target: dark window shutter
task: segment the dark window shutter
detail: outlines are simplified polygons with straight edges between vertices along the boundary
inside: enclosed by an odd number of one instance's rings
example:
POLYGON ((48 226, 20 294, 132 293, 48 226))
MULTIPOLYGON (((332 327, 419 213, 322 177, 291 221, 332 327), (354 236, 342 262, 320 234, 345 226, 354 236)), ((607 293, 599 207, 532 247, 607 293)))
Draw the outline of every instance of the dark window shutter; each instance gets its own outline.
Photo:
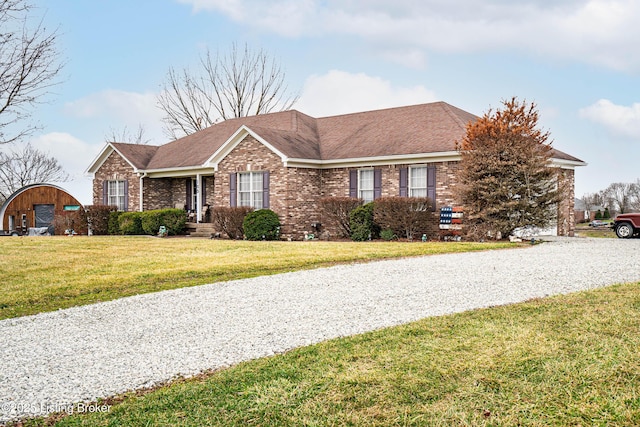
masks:
POLYGON ((374 169, 374 200, 380 198, 382 194, 382 172, 380 169, 376 169, 375 171, 374 169))
POLYGON ((435 210, 436 198, 436 166, 427 166, 427 197, 431 199, 432 203, 432 210, 436 211, 435 210))
POLYGON ((201 177, 201 205, 204 206, 206 205, 206 177, 202 176, 204 177, 201 177))
POLYGON ((353 170, 349 172, 349 196, 353 198, 357 198, 358 196, 357 192, 358 188, 358 171, 354 170, 353 170))
POLYGON ((108 182, 109 181, 105 180, 103 182, 103 189, 102 187, 103 193, 103 205, 108 205, 108 182))
POLYGON ((193 208, 192 205, 192 195, 193 193, 192 182, 191 178, 187 178, 186 181, 186 201, 185 205, 187 210, 191 210, 193 208))
POLYGON ((271 172, 267 171, 263 173, 263 208, 268 209, 270 206, 270 199, 269 195, 270 185, 270 173, 271 172))
POLYGON ((128 180, 125 180, 124 183, 124 211, 129 211, 129 185, 128 180))
POLYGON ((232 207, 236 207, 237 205, 237 174, 235 173, 230 173, 229 175, 230 189, 230 206, 232 207))
POLYGON ((407 197, 408 195, 408 168, 400 168, 399 173, 400 173, 399 192, 399 196, 402 197, 407 197))

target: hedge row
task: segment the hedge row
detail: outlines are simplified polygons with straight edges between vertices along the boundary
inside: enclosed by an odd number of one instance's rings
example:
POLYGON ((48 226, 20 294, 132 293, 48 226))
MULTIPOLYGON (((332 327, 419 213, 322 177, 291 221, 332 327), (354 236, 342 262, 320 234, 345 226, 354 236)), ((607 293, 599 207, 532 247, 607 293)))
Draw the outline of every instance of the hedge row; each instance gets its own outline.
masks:
POLYGON ((109 230, 110 234, 137 235, 157 235, 161 226, 165 226, 169 235, 177 235, 184 231, 186 223, 186 215, 184 210, 180 209, 163 209, 141 212, 111 212, 110 219, 109 230))
POLYGON ((362 206, 362 200, 342 197, 321 198, 320 206, 326 219, 337 226, 354 241, 362 241, 380 238, 389 240, 400 237, 410 240, 424 236, 431 237, 435 234, 437 219, 432 209, 432 201, 427 198, 393 197, 384 197, 362 206))

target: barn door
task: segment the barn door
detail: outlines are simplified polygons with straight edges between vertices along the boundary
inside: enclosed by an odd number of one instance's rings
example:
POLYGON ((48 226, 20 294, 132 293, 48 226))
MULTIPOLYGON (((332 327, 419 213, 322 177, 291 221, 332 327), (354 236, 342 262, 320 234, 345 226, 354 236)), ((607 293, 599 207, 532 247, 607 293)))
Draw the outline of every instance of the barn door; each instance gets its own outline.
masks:
POLYGON ((53 235, 54 233, 53 221, 54 221, 54 204, 34 204, 35 220, 35 228, 44 227, 49 227, 49 234, 53 235))

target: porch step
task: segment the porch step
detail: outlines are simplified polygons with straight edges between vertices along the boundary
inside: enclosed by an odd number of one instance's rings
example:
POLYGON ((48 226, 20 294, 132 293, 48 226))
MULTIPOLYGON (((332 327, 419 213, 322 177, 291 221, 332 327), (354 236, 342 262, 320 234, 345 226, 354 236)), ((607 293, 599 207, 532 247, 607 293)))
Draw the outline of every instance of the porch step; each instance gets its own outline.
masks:
POLYGON ((193 237, 210 238, 212 234, 216 232, 215 226, 211 223, 186 223, 186 233, 189 237, 193 237))

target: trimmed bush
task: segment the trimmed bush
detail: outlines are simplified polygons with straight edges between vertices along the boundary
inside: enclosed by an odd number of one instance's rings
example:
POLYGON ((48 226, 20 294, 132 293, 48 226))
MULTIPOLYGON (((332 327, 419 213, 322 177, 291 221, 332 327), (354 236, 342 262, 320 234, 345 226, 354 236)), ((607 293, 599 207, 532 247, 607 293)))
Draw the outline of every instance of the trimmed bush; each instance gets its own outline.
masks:
POLYGON ((115 210, 110 212, 108 222, 108 234, 111 235, 118 235, 122 234, 120 230, 120 224, 119 220, 120 216, 125 212, 123 212, 115 210))
POLYGON ((276 213, 268 209, 263 209, 251 212, 246 215, 243 222, 243 226, 245 237, 249 240, 277 240, 280 236, 280 222, 276 213))
POLYGON ((246 216, 254 210, 250 207, 217 207, 213 209, 212 218, 213 222, 218 230, 223 232, 231 239, 242 239, 244 235, 243 223, 246 216))
POLYGON ((91 205, 85 207, 86 214, 86 218, 88 226, 91 231, 92 235, 106 235, 111 234, 110 232, 109 223, 111 214, 117 210, 116 206, 98 205, 91 205))
POLYGON ((427 198, 397 197, 383 197, 375 201, 374 208, 374 221, 383 228, 392 230, 396 235, 405 237, 409 240, 420 237, 422 234, 431 235, 435 224, 435 215, 431 209, 432 204, 431 199, 427 198))
POLYGON ((351 239, 355 241, 364 241, 378 238, 380 230, 380 228, 374 221, 374 203, 373 202, 357 207, 350 212, 350 221, 351 239))
POLYGON ((119 215, 118 221, 120 234, 129 235, 140 235, 144 234, 142 226, 142 212, 124 212, 119 215))
POLYGON ((186 224, 186 214, 184 210, 180 209, 162 209, 158 210, 146 211, 141 213, 141 226, 144 233, 145 234, 157 236, 160 226, 165 226, 169 235, 176 235, 183 232, 186 224))
POLYGON ((343 237, 349 237, 351 233, 350 222, 350 212, 363 204, 362 199, 347 197, 327 197, 319 200, 319 206, 322 214, 326 221, 337 226, 343 237))
POLYGON ((140 212, 141 223, 141 227, 144 234, 153 235, 157 234, 162 223, 162 216, 158 210, 154 210, 150 211, 140 212))
MULTIPOLYGON (((177 209, 174 208, 170 209, 166 209, 162 210, 163 221, 163 225, 167 228, 168 233, 171 235, 177 235, 183 233, 185 229, 186 225, 187 217, 185 211, 182 209, 177 209)), ((157 235, 157 229, 156 232, 157 235)))

